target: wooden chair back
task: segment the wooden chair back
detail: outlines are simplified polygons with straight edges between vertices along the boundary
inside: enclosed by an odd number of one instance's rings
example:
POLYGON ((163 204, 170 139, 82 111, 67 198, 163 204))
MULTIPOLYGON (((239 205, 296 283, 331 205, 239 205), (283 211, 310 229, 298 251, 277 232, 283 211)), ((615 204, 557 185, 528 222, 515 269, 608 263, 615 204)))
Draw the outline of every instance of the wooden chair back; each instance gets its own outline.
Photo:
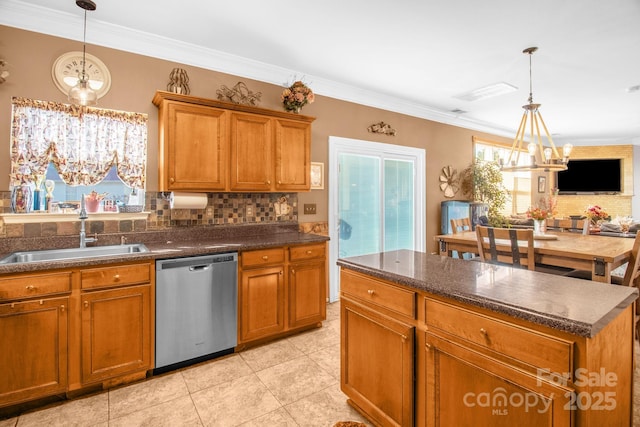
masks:
POLYGON ((476 225, 476 230, 479 255, 482 261, 491 263, 508 264, 521 268, 527 268, 530 270, 535 270, 535 262, 533 230, 529 229, 496 228, 476 225))
MULTIPOLYGON (((630 259, 627 266, 622 282, 622 286, 633 286, 640 289, 640 231, 638 231, 635 238, 630 259)), ((640 339, 640 305, 638 300, 634 301, 635 309, 635 336, 640 339)))
POLYGON ((466 217, 465 218, 451 219, 450 221, 451 227, 453 234, 456 234, 463 231, 470 231, 471 229, 471 225, 470 218, 466 217))
POLYGON ((559 219, 551 218, 546 220, 547 230, 551 231, 570 232, 577 232, 581 233, 585 235, 589 234, 589 219, 559 219))

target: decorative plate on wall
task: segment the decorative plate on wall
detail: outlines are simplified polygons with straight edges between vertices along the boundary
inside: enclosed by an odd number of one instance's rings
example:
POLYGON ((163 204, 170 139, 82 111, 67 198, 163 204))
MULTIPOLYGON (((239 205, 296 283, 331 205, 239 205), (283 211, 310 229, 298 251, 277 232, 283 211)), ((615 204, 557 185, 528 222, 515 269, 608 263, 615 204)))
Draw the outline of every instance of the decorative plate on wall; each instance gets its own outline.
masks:
MULTIPOLYGON (((73 51, 62 54, 54 62, 52 68, 52 77, 54 82, 60 91, 67 95, 72 87, 75 86, 82 72, 83 52, 79 51, 73 51)), ((100 59, 93 55, 86 53, 85 73, 89 81, 89 85, 97 94, 98 99, 102 97, 109 91, 111 83, 111 76, 108 68, 100 59)))

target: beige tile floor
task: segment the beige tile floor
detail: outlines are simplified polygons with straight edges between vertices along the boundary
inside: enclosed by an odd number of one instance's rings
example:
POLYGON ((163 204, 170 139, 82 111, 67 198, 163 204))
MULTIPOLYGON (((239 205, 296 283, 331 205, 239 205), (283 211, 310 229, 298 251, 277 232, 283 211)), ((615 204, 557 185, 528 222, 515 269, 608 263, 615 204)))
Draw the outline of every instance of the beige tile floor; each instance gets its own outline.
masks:
POLYGON ((322 327, 252 349, 154 377, 140 382, 44 408, 0 421, 0 427, 59 426, 97 426, 101 427, 164 426, 261 426, 332 426, 338 421, 366 421, 346 403, 346 397, 340 390, 339 303, 327 305, 327 318, 322 327))
MULTIPOLYGON (((346 397, 339 389, 340 368, 339 363, 339 303, 328 304, 327 319, 321 328, 300 334, 253 349, 154 377, 141 382, 44 408, 0 421, 0 427, 67 426, 131 427, 136 426, 233 426, 256 427, 271 426, 294 427, 333 426, 335 422, 347 420, 365 422, 359 414, 346 404, 346 397)), ((640 426, 640 362, 634 376, 634 426, 640 426)), ((636 356, 640 355, 640 347, 636 340, 636 356)))

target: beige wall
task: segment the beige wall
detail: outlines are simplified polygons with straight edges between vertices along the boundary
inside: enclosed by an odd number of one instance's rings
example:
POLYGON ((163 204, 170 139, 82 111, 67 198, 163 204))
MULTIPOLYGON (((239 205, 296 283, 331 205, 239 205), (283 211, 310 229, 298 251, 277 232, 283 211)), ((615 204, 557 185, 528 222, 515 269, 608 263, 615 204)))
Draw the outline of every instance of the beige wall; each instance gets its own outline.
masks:
MULTIPOLYGON (((303 114, 317 117, 313 127, 311 161, 324 163, 328 173, 328 136, 335 136, 375 141, 426 149, 426 213, 427 217, 426 238, 428 252, 437 250, 432 237, 439 233, 440 202, 445 199, 437 183, 442 166, 451 165, 461 171, 472 159, 472 134, 499 141, 509 142, 503 138, 317 95, 316 102, 303 108, 303 114), (383 120, 398 131, 395 137, 368 133, 366 127, 383 120)), ((96 46, 88 45, 87 51, 101 59, 109 68, 112 75, 111 91, 99 101, 99 107, 145 113, 149 115, 148 190, 157 190, 157 109, 151 102, 156 90, 165 90, 170 72, 176 65, 187 69, 190 80, 191 95, 216 99, 216 91, 221 85, 232 86, 243 80, 252 91, 263 92, 260 107, 281 110, 280 98, 281 87, 221 73, 178 64, 171 62, 96 46)), ((51 66, 58 56, 68 51, 83 49, 81 43, 4 26, 0 26, 0 57, 8 61, 11 75, 5 83, 0 85, 0 172, 0 190, 8 190, 10 115, 11 97, 15 96, 68 103, 66 96, 57 89, 51 77, 51 66)), ((317 215, 299 215, 298 222, 328 221, 328 186, 325 180, 325 190, 316 190, 298 195, 300 205, 307 203, 317 203, 317 215)), ((464 199, 461 194, 455 199, 464 199)))

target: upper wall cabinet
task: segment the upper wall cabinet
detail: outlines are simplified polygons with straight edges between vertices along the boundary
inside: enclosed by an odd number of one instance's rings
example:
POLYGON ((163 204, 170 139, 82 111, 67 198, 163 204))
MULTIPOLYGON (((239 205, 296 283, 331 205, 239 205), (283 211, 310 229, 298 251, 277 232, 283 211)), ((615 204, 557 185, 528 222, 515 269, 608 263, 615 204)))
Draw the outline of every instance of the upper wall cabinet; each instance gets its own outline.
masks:
POLYGON ((157 91, 152 102, 159 108, 159 141, 158 158, 160 191, 214 191, 259 192, 308 191, 310 187, 310 154, 312 117, 161 91, 157 91))

